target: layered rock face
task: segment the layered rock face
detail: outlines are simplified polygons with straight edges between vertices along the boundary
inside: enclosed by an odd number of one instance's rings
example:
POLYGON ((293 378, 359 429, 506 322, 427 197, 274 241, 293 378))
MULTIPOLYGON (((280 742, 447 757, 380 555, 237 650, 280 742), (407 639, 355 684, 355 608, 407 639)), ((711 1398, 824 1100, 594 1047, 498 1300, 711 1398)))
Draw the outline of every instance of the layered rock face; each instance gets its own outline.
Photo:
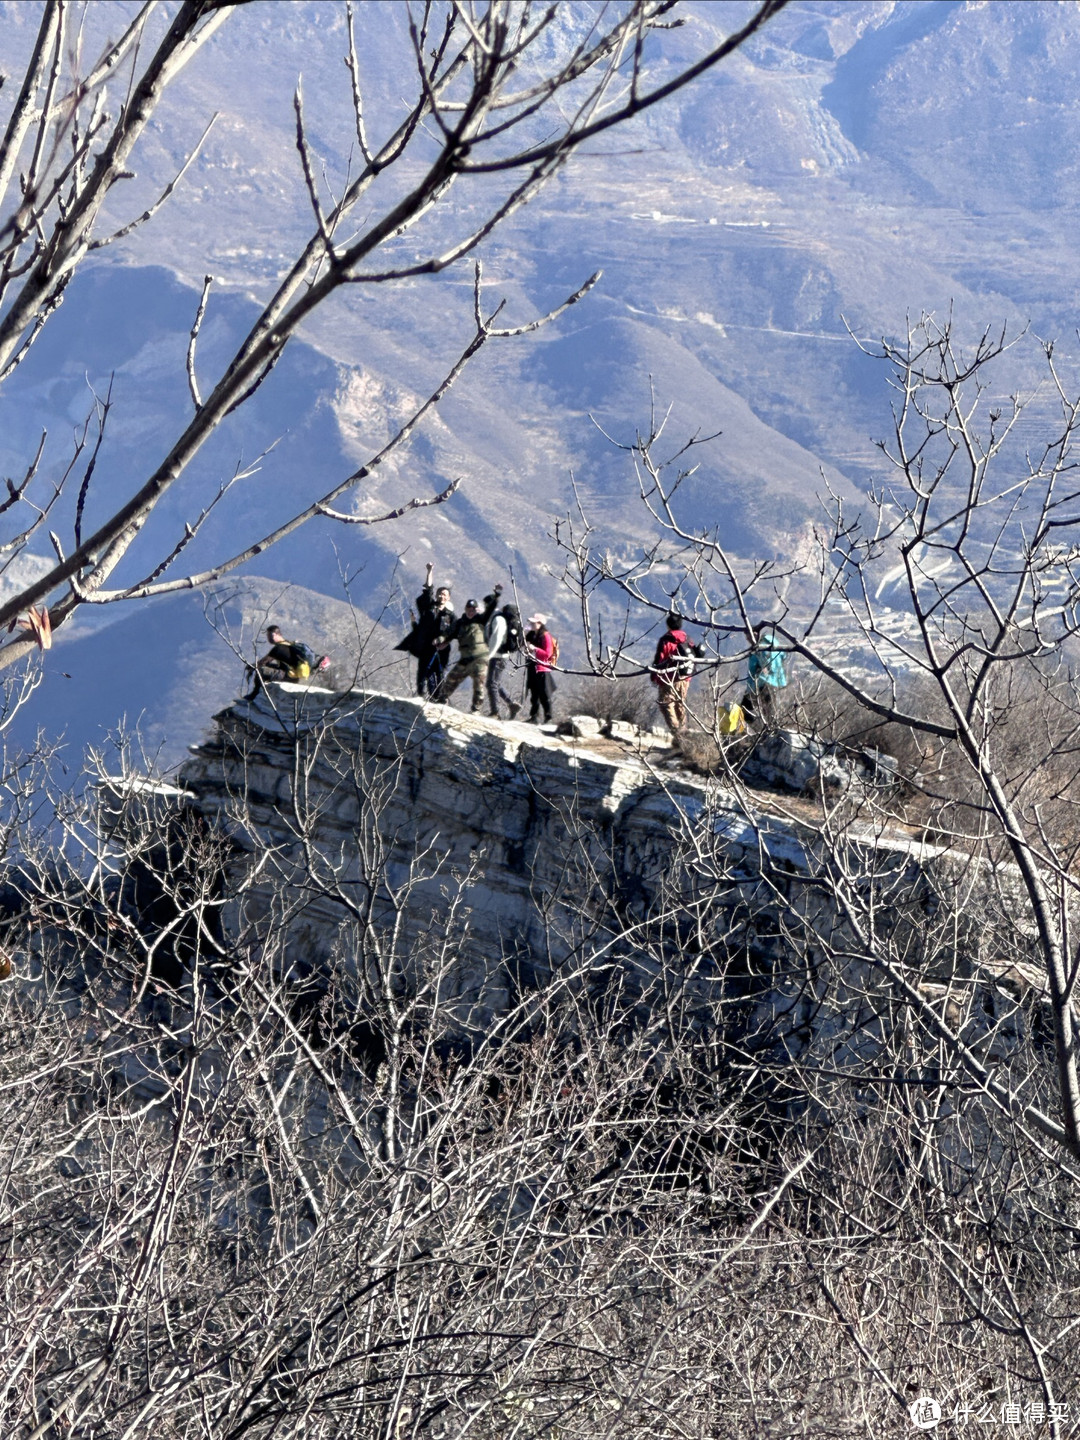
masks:
MULTIPOLYGON (((367 965, 373 945, 409 984, 410 969, 442 956, 442 996, 464 1030, 477 1031, 531 985, 574 966, 618 977, 641 995, 674 979, 703 1004, 741 990, 743 1029, 781 1045, 821 1043, 832 1049, 876 1043, 880 1025, 858 1023, 859 1011, 875 1012, 881 971, 859 956, 849 907, 863 908, 923 991, 963 1010, 970 1041, 993 1034, 1006 1045, 991 975, 996 959, 982 942, 986 920, 1000 904, 1001 877, 957 854, 922 843, 898 826, 864 820, 830 832, 829 818, 784 814, 776 797, 656 766, 655 752, 596 738, 579 739, 372 691, 337 694, 283 683, 218 715, 216 734, 180 772, 187 803, 229 830, 239 850, 227 925, 238 934, 251 926, 310 973, 336 949, 367 965)), ((1009 963, 1022 976, 1023 929, 1009 963)))
POLYGON ((647 760, 598 738, 590 744, 409 699, 367 691, 339 695, 283 683, 219 715, 216 735, 183 769, 180 782, 200 811, 226 825, 242 851, 270 856, 264 882, 245 898, 246 920, 281 882, 305 896, 289 920, 293 944, 317 962, 344 924, 370 917, 377 926, 396 925, 401 953, 453 936, 460 956, 456 986, 498 1006, 498 976, 507 964, 525 983, 566 963, 599 927, 617 925, 616 912, 643 917, 660 891, 680 822, 705 811, 706 783, 693 777, 665 775, 662 782, 647 760))

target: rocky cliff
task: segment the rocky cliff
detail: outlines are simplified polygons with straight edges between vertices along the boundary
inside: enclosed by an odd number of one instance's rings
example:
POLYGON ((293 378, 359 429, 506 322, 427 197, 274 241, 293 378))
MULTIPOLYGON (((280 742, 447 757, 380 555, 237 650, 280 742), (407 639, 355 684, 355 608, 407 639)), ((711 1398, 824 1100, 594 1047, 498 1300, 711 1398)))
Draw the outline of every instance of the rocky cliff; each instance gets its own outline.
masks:
POLYGON ((580 739, 371 691, 340 694, 283 684, 219 714, 215 733, 180 772, 187 804, 229 831, 237 850, 225 923, 236 934, 259 934, 283 962, 310 972, 333 953, 354 957, 356 965, 389 964, 406 986, 440 968, 439 992, 463 1030, 480 1030, 514 998, 552 975, 575 970, 643 997, 674 979, 703 1002, 737 989, 743 1001, 741 1025, 776 1046, 815 1038, 849 1046, 860 1008, 875 1013, 883 982, 872 948, 901 962, 912 983, 968 1026, 969 1039, 992 1035, 1004 1046, 999 999, 1012 1011, 1016 987, 1038 984, 1023 962, 1023 922, 1011 922, 1018 942, 1002 960, 990 920, 1010 905, 1008 877, 957 853, 926 844, 897 824, 866 812, 841 824, 829 811, 746 788, 734 775, 720 782, 670 768, 647 740, 580 739))

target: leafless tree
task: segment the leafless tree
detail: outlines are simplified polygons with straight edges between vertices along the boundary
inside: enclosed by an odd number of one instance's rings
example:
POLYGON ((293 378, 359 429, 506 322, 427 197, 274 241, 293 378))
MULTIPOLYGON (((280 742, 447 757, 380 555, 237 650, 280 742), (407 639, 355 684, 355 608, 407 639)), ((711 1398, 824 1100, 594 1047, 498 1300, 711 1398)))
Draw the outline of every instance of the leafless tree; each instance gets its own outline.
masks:
POLYGON ((963 853, 955 863, 982 897, 942 888, 936 910, 914 891, 903 849, 879 845, 831 809, 815 824, 720 786, 674 836, 663 882, 646 914, 625 906, 600 863, 606 839, 576 846, 575 895, 544 913, 573 960, 495 998, 471 974, 498 977, 514 956, 476 949, 469 912, 485 903, 484 859, 456 874, 437 845, 419 836, 403 866, 394 795, 402 761, 340 745, 329 726, 290 726, 295 695, 281 688, 280 732, 233 725, 221 738, 232 802, 212 829, 168 786, 128 782, 60 801, 64 844, 24 827, 4 904, 3 942, 16 974, 0 991, 0 1220, 4 1242, 2 1412, 7 1433, 198 1436, 572 1436, 908 1435, 908 1404, 928 1391, 945 1406, 1040 1415, 1055 1437, 1076 1432, 1070 1338, 1080 1317, 1073 1253, 1079 1215, 1071 1163, 1031 1119, 1054 1085, 1044 1052, 1054 1041, 1042 992, 988 966, 1016 932, 993 875, 963 853), (950 1035, 985 1069, 977 1077, 950 1035), (1024 1103, 1001 1106, 1003 1084, 1024 1103))
MULTIPOLYGON (((408 17, 408 34, 415 71, 414 93, 401 118, 370 117, 363 104, 362 26, 376 23, 367 11, 347 10, 354 168, 337 194, 327 192, 305 128, 302 92, 295 92, 296 144, 312 214, 311 234, 245 338, 214 379, 200 372, 197 340, 213 294, 208 276, 194 316, 186 358, 192 415, 130 495, 107 498, 108 516, 85 534, 87 502, 101 481, 97 466, 111 406, 109 395, 98 400, 64 477, 42 474, 40 448, 0 508, 9 515, 2 553, 9 562, 44 523, 64 487, 78 487, 71 536, 51 535, 56 564, 0 605, 0 627, 22 622, 29 631, 0 647, 0 669, 40 645, 82 605, 111 603, 195 587, 239 567, 317 515, 348 524, 373 524, 449 498, 459 480, 435 495, 414 498, 388 515, 364 518, 341 506, 414 431, 488 341, 527 334, 553 316, 517 325, 499 324, 502 305, 485 308, 477 261, 473 330, 442 380, 381 450, 356 470, 303 500, 289 518, 195 573, 182 573, 186 548, 237 476, 223 482, 218 499, 190 518, 167 553, 141 553, 139 539, 156 505, 180 484, 205 442, 267 379, 304 320, 344 286, 391 285, 444 270, 469 256, 548 181, 582 144, 649 109, 728 56, 782 7, 784 0, 765 0, 737 32, 655 85, 644 49, 681 19, 669 0, 635 0, 594 12, 498 1, 484 6, 427 3, 408 17), (423 219, 461 185, 477 189, 480 213, 470 211, 457 236, 424 252, 423 219), (110 589, 114 570, 141 554, 141 579, 110 589), (556 19, 577 33, 554 59, 548 42, 556 19), (399 241, 414 232, 422 254, 404 254, 399 241)), ((243 6, 211 0, 188 0, 166 13, 150 0, 85 72, 76 65, 84 13, 63 0, 45 0, 33 53, 12 101, 0 147, 0 383, 19 365, 54 313, 83 259, 153 220, 195 157, 197 146, 154 205, 111 233, 101 232, 102 209, 137 161, 139 143, 176 74, 227 23, 245 25, 243 6)), ((599 277, 592 276, 553 315, 582 298, 599 277)))
MULTIPOLYGON (((1046 385, 1059 414, 1044 446, 1026 453, 1009 444, 1026 401, 990 402, 995 370, 1011 343, 1004 334, 985 334, 967 351, 955 340, 951 324, 925 317, 901 343, 884 342, 876 351, 897 394, 893 435, 881 448, 897 475, 855 515, 837 502, 809 560, 759 564, 731 554, 720 533, 688 529, 680 522, 678 487, 692 471, 697 437, 665 455, 662 418, 626 447, 634 457, 640 496, 656 524, 656 544, 618 569, 579 515, 563 534, 572 578, 585 605, 587 636, 596 588, 616 588, 638 616, 662 614, 674 597, 731 652, 746 651, 754 618, 771 618, 792 657, 856 702, 864 715, 905 731, 934 762, 920 780, 933 801, 936 835, 1012 878, 1011 913, 1030 915, 1037 961, 1048 988, 1055 1038, 1055 1098, 1038 1104, 995 1082, 953 1027, 910 984, 880 942, 857 872, 842 865, 827 879, 846 905, 866 956, 891 974, 911 1006, 1006 1112, 1015 1112, 1073 1159, 1080 1157, 1080 1085, 1076 1070, 1077 886, 1074 761, 1080 714, 1074 677, 1080 520, 1074 472, 1078 407, 1059 372, 1052 346, 1045 346, 1046 385)), ((614 662, 593 650, 597 669, 614 662)))
MULTIPOLYGON (((417 934, 401 922, 441 863, 421 846, 405 876, 390 865, 380 815, 394 770, 331 754, 333 797, 356 800, 358 849, 350 866, 324 844, 326 742, 297 735, 289 786, 267 839, 266 756, 253 745, 238 763, 234 827, 210 831, 164 786, 111 787, 103 816, 66 799, 64 848, 25 831, 6 904, 5 942, 17 976, 0 994, 4 1246, 2 1413, 9 1434, 320 1435, 627 1435, 671 1410, 679 1433, 711 1434, 727 1384, 730 1335, 719 1311, 703 1326, 700 1305, 716 1300, 715 1280, 745 1291, 729 1262, 755 1240, 808 1162, 781 1147, 751 1166, 739 1152, 739 1087, 710 1074, 710 1043, 672 1030, 670 1007, 638 985, 597 987, 588 943, 577 962, 488 1014, 482 1035, 463 1008, 461 980, 477 877, 441 875, 456 901, 417 934), (314 905, 336 920, 321 951, 295 943, 314 905)), ((783 1416, 790 1398, 770 1395, 767 1405, 783 1416)))

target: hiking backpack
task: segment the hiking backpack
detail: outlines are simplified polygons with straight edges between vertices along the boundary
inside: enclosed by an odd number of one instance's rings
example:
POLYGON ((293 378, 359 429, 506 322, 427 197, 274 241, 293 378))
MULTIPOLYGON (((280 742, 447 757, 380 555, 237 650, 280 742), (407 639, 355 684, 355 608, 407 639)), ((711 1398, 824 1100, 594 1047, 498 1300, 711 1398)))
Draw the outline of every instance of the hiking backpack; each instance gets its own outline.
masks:
POLYGON ((684 679, 692 677, 695 673, 694 661, 698 650, 687 642, 680 642, 677 647, 678 664, 676 672, 679 678, 684 679))
POLYGON ((499 655, 508 655, 517 653, 521 650, 523 643, 523 633, 520 621, 507 619, 507 628, 505 637, 499 651, 499 655))
POLYGON ((313 650, 305 642, 289 642, 289 648, 292 658, 292 663, 288 668, 289 672, 288 678, 293 681, 308 679, 318 664, 318 658, 313 650))

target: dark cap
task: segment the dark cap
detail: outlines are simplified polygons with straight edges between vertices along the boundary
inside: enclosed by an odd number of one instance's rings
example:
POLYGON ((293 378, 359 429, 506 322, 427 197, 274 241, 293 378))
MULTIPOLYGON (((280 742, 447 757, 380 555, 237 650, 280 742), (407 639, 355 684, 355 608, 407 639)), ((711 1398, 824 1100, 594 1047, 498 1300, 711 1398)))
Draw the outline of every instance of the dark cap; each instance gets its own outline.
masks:
POLYGON ((683 617, 679 612, 672 610, 666 615, 666 622, 670 629, 674 629, 681 628, 685 622, 683 617))
POLYGON ((472 598, 466 600, 465 609, 470 607, 480 609, 479 603, 476 599, 472 598))

